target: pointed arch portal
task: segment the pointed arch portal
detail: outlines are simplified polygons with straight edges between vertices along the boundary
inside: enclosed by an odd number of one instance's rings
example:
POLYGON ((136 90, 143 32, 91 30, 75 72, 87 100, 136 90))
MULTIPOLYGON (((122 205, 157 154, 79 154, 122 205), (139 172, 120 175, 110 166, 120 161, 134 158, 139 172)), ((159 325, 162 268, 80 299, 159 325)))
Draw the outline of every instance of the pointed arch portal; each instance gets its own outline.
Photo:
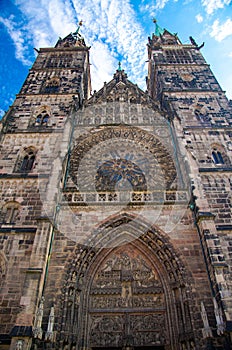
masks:
POLYGON ((80 349, 90 349, 94 350, 103 349, 132 349, 136 350, 149 349, 180 349, 182 345, 189 349, 194 349, 194 338, 190 314, 191 306, 189 282, 182 263, 165 234, 156 228, 148 226, 140 220, 126 214, 106 222, 94 232, 94 240, 91 245, 79 247, 71 264, 65 289, 63 311, 60 333, 60 342, 80 349))

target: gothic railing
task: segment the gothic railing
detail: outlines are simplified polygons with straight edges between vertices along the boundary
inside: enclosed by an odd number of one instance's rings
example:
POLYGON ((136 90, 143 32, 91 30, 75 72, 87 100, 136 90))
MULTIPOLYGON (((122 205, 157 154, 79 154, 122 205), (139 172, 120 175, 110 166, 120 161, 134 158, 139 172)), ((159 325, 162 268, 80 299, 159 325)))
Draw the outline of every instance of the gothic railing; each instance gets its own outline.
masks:
POLYGON ((104 203, 115 204, 129 203, 134 204, 150 204, 163 204, 178 203, 180 204, 189 202, 189 192, 181 190, 183 191, 160 191, 138 192, 121 191, 119 192, 68 192, 63 193, 63 203, 66 202, 75 204, 100 204, 104 203))

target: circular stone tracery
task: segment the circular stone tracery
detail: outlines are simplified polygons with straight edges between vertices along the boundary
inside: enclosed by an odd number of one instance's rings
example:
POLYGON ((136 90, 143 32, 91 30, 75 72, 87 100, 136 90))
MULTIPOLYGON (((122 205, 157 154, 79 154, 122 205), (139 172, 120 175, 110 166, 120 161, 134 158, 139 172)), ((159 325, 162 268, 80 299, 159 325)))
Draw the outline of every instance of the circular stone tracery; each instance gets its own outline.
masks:
POLYGON ((101 165, 97 171, 96 179, 96 191, 115 191, 116 186, 120 184, 123 180, 128 181, 134 191, 146 191, 147 187, 146 184, 146 180, 142 170, 134 163, 129 160, 125 159, 113 159, 107 161, 101 165))
POLYGON ((122 181, 126 181, 135 190, 148 190, 145 186, 149 184, 149 190, 157 189, 175 189, 176 171, 172 156, 162 142, 158 138, 144 130, 134 127, 118 126, 106 127, 102 130, 93 130, 93 133, 77 139, 76 144, 72 150, 70 160, 69 175, 79 191, 84 191, 105 190, 109 190, 109 186, 112 189, 117 182, 115 179, 110 186, 109 181, 113 174, 118 176, 121 170, 122 181), (107 177, 104 173, 103 168, 112 174, 107 177), (135 180, 140 186, 132 185, 135 180), (122 172, 122 165, 127 169, 122 172), (101 178, 103 181, 103 185, 99 184, 101 178), (129 157, 125 156, 128 152, 129 157), (114 166, 117 170, 113 171, 114 166), (104 181, 107 181, 105 186, 104 181))

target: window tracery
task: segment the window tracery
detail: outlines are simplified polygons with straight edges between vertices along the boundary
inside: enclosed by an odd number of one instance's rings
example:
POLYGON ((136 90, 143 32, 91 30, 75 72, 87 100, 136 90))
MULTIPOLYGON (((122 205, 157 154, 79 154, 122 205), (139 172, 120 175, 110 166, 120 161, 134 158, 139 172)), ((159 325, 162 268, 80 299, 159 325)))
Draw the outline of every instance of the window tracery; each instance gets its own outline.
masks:
POLYGON ((18 217, 20 208, 20 204, 17 202, 9 202, 5 204, 2 211, 2 220, 4 224, 15 224, 16 221, 18 217))
POLYGON ((215 164, 224 164, 224 160, 220 151, 216 151, 216 150, 212 152, 212 157, 215 164))
POLYGON ((211 121, 211 117, 208 110, 204 107, 204 108, 201 106, 197 105, 194 112, 195 115, 197 120, 200 122, 206 123, 210 123, 211 121))
POLYGON ((125 159, 110 159, 102 164, 99 168, 96 175, 96 189, 99 191, 115 191, 117 184, 119 187, 121 182, 128 182, 132 188, 136 191, 145 191, 147 186, 146 185, 146 181, 145 176, 143 172, 139 167, 139 166, 129 160, 125 159))
POLYGON ((210 148, 212 149, 211 154, 212 159, 214 164, 217 165, 229 165, 229 159, 223 147, 219 145, 214 145, 210 148))
POLYGON ((32 170, 33 168, 36 156, 36 151, 34 148, 30 147, 25 149, 24 149, 23 153, 22 153, 17 162, 15 171, 18 172, 28 172, 32 170))
POLYGON ((6 258, 4 253, 2 252, 0 252, 0 285, 2 281, 3 283, 3 278, 6 276, 7 264, 6 258))
POLYGON ((35 123, 36 126, 44 126, 48 124, 49 116, 48 112, 45 110, 44 110, 36 116, 35 123))

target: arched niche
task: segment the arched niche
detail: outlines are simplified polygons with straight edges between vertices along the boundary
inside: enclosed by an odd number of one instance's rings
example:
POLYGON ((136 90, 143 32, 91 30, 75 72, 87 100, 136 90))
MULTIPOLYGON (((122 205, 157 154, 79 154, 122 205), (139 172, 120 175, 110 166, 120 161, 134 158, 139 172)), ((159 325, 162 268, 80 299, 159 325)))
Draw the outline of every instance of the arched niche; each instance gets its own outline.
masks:
POLYGON ((191 276, 187 274, 181 259, 164 233, 156 227, 151 227, 141 219, 127 214, 122 214, 108 220, 98 227, 84 247, 80 245, 73 255, 73 259, 69 264, 66 283, 63 293, 63 299, 62 316, 59 327, 60 342, 74 344, 76 348, 103 349, 115 348, 136 347, 148 348, 152 346, 162 349, 178 349, 182 346, 195 343, 191 315, 191 295, 190 284, 191 276))

